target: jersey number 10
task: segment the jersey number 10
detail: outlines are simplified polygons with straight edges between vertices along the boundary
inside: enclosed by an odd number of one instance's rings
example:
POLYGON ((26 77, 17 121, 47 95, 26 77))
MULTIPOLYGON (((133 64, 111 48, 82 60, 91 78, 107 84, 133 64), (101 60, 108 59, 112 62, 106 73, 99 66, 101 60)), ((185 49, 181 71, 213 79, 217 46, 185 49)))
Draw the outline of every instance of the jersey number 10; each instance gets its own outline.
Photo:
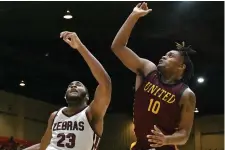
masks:
POLYGON ((150 111, 155 114, 158 114, 160 107, 160 102, 156 100, 155 102, 153 99, 150 99, 149 106, 148 107, 148 111, 150 111))
POLYGON ((75 145, 76 135, 72 133, 70 133, 66 135, 63 133, 61 133, 57 135, 57 138, 60 138, 57 143, 57 146, 60 147, 74 148, 75 145), (70 141, 69 142, 64 144, 63 143, 66 138, 70 141))

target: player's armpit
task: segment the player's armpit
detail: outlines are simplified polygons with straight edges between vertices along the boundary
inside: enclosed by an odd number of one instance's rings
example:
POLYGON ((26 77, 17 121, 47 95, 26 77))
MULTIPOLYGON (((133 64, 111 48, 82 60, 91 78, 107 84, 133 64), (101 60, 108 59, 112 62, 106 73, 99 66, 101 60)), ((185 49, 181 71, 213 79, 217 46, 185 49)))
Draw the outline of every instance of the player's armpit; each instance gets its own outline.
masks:
POLYGON ((183 145, 188 141, 190 133, 192 128, 194 117, 194 112, 196 104, 196 99, 195 95, 190 89, 186 89, 183 94, 180 103, 181 101, 181 108, 182 106, 181 112, 181 116, 178 131, 176 132, 172 135, 171 136, 167 136, 167 142, 169 146, 171 144, 176 145, 183 145))
POLYGON ((56 111, 52 113, 49 118, 47 128, 44 134, 44 135, 41 140, 40 146, 40 150, 46 150, 46 149, 50 142, 52 137, 52 125, 55 117, 57 113, 56 111))
POLYGON ((146 59, 140 57, 129 48, 125 46, 122 47, 114 48, 112 48, 112 49, 115 55, 120 59, 123 64, 133 72, 137 74, 137 75, 141 75, 145 76, 154 70, 156 70, 156 65, 152 62, 146 59))
POLYGON ((89 107, 89 111, 91 114, 91 119, 94 120, 101 120, 104 116, 110 103, 111 99, 111 93, 112 89, 111 82, 110 84, 106 86, 101 85, 97 85, 99 86, 97 87, 95 92, 94 99, 91 103, 89 107))

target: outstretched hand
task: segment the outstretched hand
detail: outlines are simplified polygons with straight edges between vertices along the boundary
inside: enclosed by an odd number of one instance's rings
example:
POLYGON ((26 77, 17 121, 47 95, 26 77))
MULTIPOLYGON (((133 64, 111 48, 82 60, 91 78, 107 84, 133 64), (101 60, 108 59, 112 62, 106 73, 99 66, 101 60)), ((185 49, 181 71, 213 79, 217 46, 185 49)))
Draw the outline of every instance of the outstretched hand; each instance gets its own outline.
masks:
POLYGON ((60 38, 64 38, 62 39, 73 48, 75 49, 79 49, 79 48, 82 44, 82 43, 79 38, 75 32, 64 31, 60 33, 60 38))
POLYGON ((164 145, 166 145, 166 138, 165 136, 159 128, 155 125, 154 126, 154 130, 152 130, 152 133, 155 135, 147 135, 148 140, 151 144, 149 145, 152 147, 160 147, 164 145))
POLYGON ((145 2, 141 3, 138 3, 134 9, 133 10, 133 14, 137 15, 138 17, 142 17, 146 15, 153 10, 151 9, 149 9, 147 3, 145 2))

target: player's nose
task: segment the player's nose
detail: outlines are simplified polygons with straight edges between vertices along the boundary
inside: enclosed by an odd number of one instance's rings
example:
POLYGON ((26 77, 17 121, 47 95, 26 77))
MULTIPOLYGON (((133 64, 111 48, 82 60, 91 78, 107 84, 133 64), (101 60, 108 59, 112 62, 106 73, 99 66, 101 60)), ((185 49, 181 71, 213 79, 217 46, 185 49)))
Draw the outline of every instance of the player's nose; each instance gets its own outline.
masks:
POLYGON ((72 84, 71 89, 76 89, 78 87, 75 85, 73 85, 72 84))
POLYGON ((162 59, 165 60, 166 60, 166 56, 163 56, 162 59))

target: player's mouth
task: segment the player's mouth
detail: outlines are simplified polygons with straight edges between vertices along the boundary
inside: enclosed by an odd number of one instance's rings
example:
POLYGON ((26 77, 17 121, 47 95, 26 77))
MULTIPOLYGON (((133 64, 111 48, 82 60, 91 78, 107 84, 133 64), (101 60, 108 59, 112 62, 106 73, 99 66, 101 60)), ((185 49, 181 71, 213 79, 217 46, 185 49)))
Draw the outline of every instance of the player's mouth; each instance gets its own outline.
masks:
POLYGON ((159 62, 159 64, 163 63, 163 59, 160 59, 159 62))
POLYGON ((79 92, 75 89, 71 89, 70 93, 77 93, 79 92))

